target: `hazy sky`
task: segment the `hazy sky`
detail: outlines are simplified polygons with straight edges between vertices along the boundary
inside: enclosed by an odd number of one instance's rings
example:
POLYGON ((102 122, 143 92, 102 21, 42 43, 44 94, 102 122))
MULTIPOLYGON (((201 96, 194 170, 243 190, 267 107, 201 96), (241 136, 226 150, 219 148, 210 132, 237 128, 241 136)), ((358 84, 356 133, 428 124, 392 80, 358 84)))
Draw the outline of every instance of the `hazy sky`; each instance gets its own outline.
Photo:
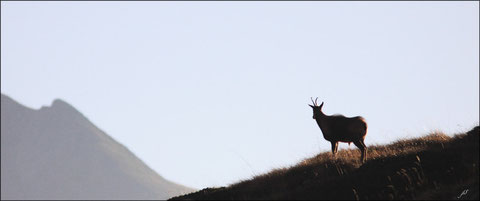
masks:
MULTIPOLYGON (((124 145, 165 178, 195 188, 226 185, 267 172, 273 168, 286 167, 330 148, 312 117, 310 97, 319 97, 319 102, 324 101, 324 113, 365 117, 369 126, 366 142, 367 146, 426 134, 436 129, 451 134, 468 130, 479 123, 479 2, 211 2, 1 2, 1 92, 27 106, 37 109, 59 98, 69 102, 100 128, 124 145)), ((349 148, 345 143, 340 148, 349 148)))

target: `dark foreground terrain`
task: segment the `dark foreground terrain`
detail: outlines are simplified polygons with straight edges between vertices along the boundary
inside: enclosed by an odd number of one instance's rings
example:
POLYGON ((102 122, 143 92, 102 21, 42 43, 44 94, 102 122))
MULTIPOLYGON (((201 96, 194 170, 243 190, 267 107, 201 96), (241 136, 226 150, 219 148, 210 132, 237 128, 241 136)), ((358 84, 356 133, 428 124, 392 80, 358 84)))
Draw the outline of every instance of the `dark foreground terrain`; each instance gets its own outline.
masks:
POLYGON ((322 153, 314 157, 303 161, 292 167, 274 170, 269 173, 226 187, 216 188, 208 188, 185 195, 171 198, 171 200, 214 200, 218 199, 233 200, 260 199, 328 199, 422 199, 445 200, 458 199, 479 200, 479 126, 468 132, 450 137, 440 133, 434 133, 421 138, 402 140, 385 146, 370 146, 368 150, 368 161, 362 165, 359 160, 360 152, 356 149, 341 150, 337 154, 337 158, 333 159, 330 152, 322 153))

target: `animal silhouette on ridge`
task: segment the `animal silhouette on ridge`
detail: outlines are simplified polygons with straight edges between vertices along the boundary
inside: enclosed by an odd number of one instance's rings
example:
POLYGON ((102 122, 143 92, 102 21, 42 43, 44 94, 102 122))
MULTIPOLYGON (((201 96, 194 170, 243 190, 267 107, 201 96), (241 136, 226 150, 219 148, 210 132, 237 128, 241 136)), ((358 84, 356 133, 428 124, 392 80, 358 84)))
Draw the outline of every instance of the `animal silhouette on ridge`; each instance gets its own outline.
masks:
POLYGON ((322 132, 325 139, 331 142, 332 147, 332 151, 334 158, 336 154, 338 146, 338 142, 345 142, 350 144, 352 142, 360 149, 361 153, 361 160, 363 164, 367 158, 367 148, 364 142, 367 132, 367 124, 364 118, 360 116, 352 117, 346 117, 342 115, 326 115, 322 112, 322 108, 324 104, 323 101, 319 107, 317 103, 318 96, 314 102, 312 97, 311 100, 314 105, 309 105, 313 110, 313 119, 315 119, 322 132))

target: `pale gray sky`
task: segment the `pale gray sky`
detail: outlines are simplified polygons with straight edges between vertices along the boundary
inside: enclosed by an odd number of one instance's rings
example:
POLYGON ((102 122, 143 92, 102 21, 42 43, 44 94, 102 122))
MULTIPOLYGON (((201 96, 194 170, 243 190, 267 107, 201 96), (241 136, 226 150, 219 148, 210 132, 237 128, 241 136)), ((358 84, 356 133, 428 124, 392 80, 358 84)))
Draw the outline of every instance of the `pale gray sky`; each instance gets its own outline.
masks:
MULTIPOLYGON (((227 185, 276 168, 292 165, 321 151, 329 151, 330 145, 323 137, 311 115, 310 96, 325 102, 324 112, 328 114, 339 113, 348 116, 364 116, 369 124, 366 145, 387 143, 397 139, 423 135, 433 130, 440 130, 450 134, 471 129, 479 120, 479 2, 210 2, 1 2, 1 92, 32 108, 48 105, 57 97, 69 102, 100 128, 127 147, 161 175, 175 182, 197 188, 227 185)), ((339 148, 349 148, 344 143, 339 148)))

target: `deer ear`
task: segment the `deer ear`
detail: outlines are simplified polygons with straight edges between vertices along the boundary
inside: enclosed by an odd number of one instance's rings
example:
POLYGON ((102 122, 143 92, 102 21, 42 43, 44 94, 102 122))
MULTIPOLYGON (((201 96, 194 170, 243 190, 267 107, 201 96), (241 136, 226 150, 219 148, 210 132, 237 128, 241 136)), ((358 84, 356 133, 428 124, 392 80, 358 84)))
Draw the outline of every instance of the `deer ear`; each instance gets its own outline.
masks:
POLYGON ((324 103, 323 101, 320 106, 321 107, 323 107, 324 103))
POLYGON ((310 107, 314 108, 315 107, 309 104, 310 107))

